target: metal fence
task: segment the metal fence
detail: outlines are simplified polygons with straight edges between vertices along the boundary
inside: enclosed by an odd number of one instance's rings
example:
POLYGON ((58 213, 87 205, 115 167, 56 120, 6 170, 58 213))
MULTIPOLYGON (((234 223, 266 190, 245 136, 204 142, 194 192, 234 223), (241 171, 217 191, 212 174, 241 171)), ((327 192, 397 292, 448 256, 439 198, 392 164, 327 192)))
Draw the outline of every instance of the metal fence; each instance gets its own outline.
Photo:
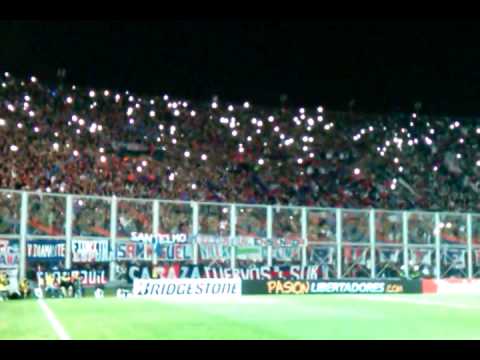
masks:
POLYGON ((32 245, 56 241, 65 244, 64 253, 56 254, 62 267, 69 269, 77 262, 87 261, 76 256, 75 249, 81 244, 104 242, 109 250, 103 261, 110 269, 110 281, 115 279, 114 266, 122 261, 142 261, 146 262, 173 261, 192 264, 219 263, 232 268, 254 265, 274 266, 278 264, 319 265, 323 278, 369 278, 411 276, 413 272, 437 278, 452 277, 473 278, 480 277, 480 214, 469 214, 407 211, 365 210, 194 202, 137 199, 0 190, 0 244, 7 243, 18 249, 18 257, 0 246, 0 266, 10 264, 18 265, 22 279, 36 263, 29 256, 32 245), (147 247, 143 250, 129 253, 133 233, 162 234, 187 234, 187 241, 177 245, 153 250, 147 247), (119 249, 130 255, 124 258, 119 249))

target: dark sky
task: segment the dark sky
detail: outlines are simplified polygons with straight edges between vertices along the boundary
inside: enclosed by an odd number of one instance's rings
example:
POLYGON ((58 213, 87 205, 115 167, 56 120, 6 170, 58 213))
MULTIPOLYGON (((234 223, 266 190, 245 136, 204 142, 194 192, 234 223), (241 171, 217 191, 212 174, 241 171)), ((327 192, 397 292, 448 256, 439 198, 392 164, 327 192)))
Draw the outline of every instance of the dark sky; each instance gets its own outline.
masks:
POLYGON ((331 109, 344 110, 351 99, 356 99, 357 109, 363 111, 412 111, 414 101, 423 101, 424 112, 437 114, 468 115, 480 115, 480 66, 479 26, 474 22, 448 21, 389 21, 277 20, 195 20, 191 19, 150 22, 19 22, 5 21, 0 24, 0 68, 21 75, 35 74, 41 79, 54 79, 56 70, 60 65, 67 69, 67 80, 76 84, 130 90, 148 94, 167 93, 191 99, 209 100, 214 93, 222 99, 236 101, 248 100, 258 104, 278 104, 279 94, 288 93, 290 103, 297 105, 323 105, 331 109))

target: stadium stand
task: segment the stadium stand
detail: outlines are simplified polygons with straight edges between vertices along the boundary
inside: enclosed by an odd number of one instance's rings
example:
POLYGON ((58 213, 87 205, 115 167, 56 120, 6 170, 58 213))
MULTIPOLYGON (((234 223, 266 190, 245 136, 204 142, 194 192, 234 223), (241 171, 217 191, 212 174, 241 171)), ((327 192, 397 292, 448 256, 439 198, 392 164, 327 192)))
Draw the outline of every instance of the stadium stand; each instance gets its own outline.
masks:
POLYGON ((127 92, 84 89, 64 85, 46 86, 33 77, 25 81, 16 79, 7 73, 3 76, 0 92, 0 114, 1 188, 35 190, 44 192, 127 196, 135 197, 246 203, 279 204, 350 208, 413 209, 462 211, 480 211, 479 190, 478 130, 474 119, 458 119, 447 117, 432 117, 415 114, 363 115, 325 111, 322 107, 311 109, 282 107, 271 109, 254 106, 246 102, 240 105, 225 103, 196 104, 166 95, 146 98, 127 92))

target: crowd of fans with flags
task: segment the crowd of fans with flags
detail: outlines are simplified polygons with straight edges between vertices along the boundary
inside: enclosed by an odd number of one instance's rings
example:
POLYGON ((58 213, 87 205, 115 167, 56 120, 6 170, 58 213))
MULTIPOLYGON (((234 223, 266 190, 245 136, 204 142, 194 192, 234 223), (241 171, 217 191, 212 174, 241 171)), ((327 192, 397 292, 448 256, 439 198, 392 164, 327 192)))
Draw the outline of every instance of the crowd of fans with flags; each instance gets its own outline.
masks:
POLYGON ((480 130, 474 118, 434 117, 418 114, 363 115, 328 111, 321 106, 310 108, 294 107, 284 102, 276 108, 257 106, 251 99, 238 105, 216 97, 210 103, 202 104, 164 94, 147 97, 128 92, 103 89, 87 89, 65 84, 46 85, 33 76, 26 79, 17 79, 7 72, 0 76, 0 174, 0 187, 6 189, 22 189, 41 192, 107 195, 152 198, 353 208, 414 209, 461 211, 480 211, 480 157, 477 152, 480 130))

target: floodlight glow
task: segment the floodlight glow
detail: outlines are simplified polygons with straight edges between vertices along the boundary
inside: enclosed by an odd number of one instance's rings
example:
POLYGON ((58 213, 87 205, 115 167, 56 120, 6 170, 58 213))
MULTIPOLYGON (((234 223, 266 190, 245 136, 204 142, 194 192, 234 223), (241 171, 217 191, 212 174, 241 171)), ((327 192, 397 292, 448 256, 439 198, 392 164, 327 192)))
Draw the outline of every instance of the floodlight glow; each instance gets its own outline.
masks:
POLYGON ((11 144, 10 149, 12 152, 17 152, 18 151, 18 147, 16 145, 12 145, 11 144))
POLYGON ((359 168, 355 168, 354 171, 354 175, 359 175, 360 173, 360 169, 359 168))
POLYGON ((263 165, 264 163, 264 161, 261 157, 258 161, 259 166, 260 165, 263 165))
POLYGON ((206 161, 207 159, 207 155, 206 154, 202 154, 201 156, 201 160, 206 161))

